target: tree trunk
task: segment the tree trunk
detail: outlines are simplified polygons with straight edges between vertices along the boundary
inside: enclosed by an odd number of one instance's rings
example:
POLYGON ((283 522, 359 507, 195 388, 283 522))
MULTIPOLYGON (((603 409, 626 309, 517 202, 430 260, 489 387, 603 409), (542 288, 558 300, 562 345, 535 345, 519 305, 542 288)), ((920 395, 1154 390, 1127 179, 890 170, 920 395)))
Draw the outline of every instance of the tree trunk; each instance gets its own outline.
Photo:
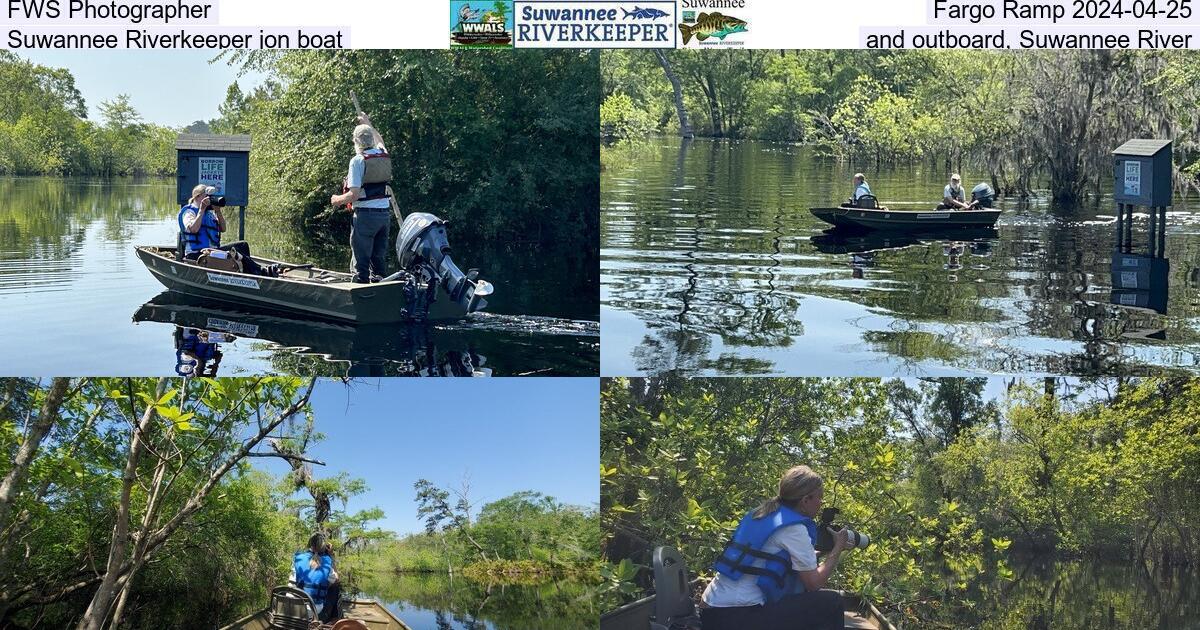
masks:
POLYGON ((7 527, 13 500, 22 484, 41 442, 59 419, 59 412, 67 391, 69 380, 65 378, 54 378, 37 417, 33 422, 25 439, 15 457, 11 469, 0 483, 0 531, 7 527))
POLYGON ((694 138, 694 132, 692 128, 684 105, 681 82, 673 70, 664 51, 656 48, 654 54, 672 87, 673 91, 673 98, 679 122, 681 138, 694 138))
POLYGON ((702 88, 706 96, 708 101, 710 117, 713 128, 713 137, 719 138, 724 137, 723 118, 720 107, 713 78, 711 75, 705 75, 701 83, 702 88))
MULTIPOLYGON (((149 403, 131 433, 129 450, 122 478, 122 487, 114 529, 104 576, 85 613, 77 626, 78 630, 99 630, 108 616, 109 611, 118 592, 118 580, 121 574, 120 569, 125 562, 131 513, 132 490, 135 483, 138 464, 146 444, 145 434, 154 416, 154 405, 149 403)), ((165 391, 166 380, 161 378, 155 391, 156 401, 165 391)))
MULTIPOLYGON (((138 546, 132 559, 123 559, 128 548, 129 504, 129 488, 135 479, 136 468, 131 470, 129 463, 135 461, 133 450, 145 451, 144 431, 153 415, 153 406, 149 406, 146 414, 133 433, 130 455, 123 478, 126 482, 122 495, 108 563, 104 576, 87 610, 77 626, 78 630, 100 630, 121 589, 134 578, 135 574, 152 556, 155 551, 167 543, 171 536, 196 512, 202 508, 206 499, 228 473, 286 420, 301 410, 310 398, 316 381, 311 379, 301 396, 269 422, 260 422, 257 433, 246 439, 240 448, 214 470, 200 487, 195 490, 185 504, 161 526, 151 531, 153 523, 147 520, 138 537, 138 546)), ((162 395, 165 378, 158 387, 158 396, 162 395)))

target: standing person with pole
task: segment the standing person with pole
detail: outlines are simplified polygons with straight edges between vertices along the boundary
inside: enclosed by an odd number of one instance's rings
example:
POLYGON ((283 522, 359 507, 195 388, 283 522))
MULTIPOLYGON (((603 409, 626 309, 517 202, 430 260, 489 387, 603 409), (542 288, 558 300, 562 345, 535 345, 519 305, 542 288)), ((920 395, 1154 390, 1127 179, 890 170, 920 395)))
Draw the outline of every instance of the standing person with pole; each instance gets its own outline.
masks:
POLYGON ((357 98, 351 93, 356 110, 358 126, 353 130, 352 137, 356 154, 350 159, 344 194, 330 196, 334 207, 350 203, 354 212, 351 239, 353 282, 368 283, 374 278, 386 276, 386 257, 390 234, 390 211, 392 207, 388 184, 391 178, 391 161, 382 138, 358 104, 357 98))

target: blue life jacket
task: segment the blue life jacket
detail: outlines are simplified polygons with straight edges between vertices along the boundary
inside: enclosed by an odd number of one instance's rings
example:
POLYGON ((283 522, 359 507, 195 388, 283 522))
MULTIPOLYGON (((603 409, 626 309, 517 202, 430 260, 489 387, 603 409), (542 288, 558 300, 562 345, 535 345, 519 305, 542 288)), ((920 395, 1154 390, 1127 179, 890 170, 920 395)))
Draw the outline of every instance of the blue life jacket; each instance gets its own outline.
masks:
POLYGON ((765 603, 771 604, 788 595, 803 592, 803 587, 792 567, 790 555, 785 549, 772 554, 762 550, 766 542, 775 532, 784 527, 802 524, 807 530, 811 541, 815 543, 817 536, 817 525, 812 519, 782 505, 778 510, 760 518, 755 518, 753 509, 744 516, 724 550, 713 566, 714 570, 732 579, 739 579, 745 575, 757 575, 756 585, 762 590, 765 603), (762 561, 757 566, 754 561, 762 561))
POLYGON ((303 590, 311 596, 317 606, 323 606, 328 593, 330 575, 333 569, 332 558, 327 555, 322 555, 318 558, 320 563, 316 569, 310 568, 310 561, 312 557, 312 552, 307 550, 296 553, 294 557, 294 565, 297 587, 303 590))
POLYGON ((853 199, 857 201, 857 199, 864 195, 868 195, 872 194, 869 185, 864 181, 863 183, 858 185, 855 189, 853 195, 853 199))
POLYGON ((178 229, 183 238, 185 245, 185 254, 197 252, 205 248, 220 248, 221 233, 218 222, 214 214, 210 211, 204 211, 201 218, 202 223, 200 229, 194 234, 187 231, 183 221, 184 214, 190 210, 199 214, 200 210, 194 205, 189 204, 182 207, 177 217, 178 229))

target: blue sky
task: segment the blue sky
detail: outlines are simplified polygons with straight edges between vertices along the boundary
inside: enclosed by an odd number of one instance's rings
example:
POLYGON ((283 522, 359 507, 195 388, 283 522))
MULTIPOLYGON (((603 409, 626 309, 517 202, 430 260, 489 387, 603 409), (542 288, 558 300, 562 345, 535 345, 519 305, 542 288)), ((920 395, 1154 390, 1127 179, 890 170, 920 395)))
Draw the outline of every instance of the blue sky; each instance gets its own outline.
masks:
MULTIPOLYGON (((535 490, 572 504, 596 507, 599 500, 599 384, 597 379, 556 378, 498 379, 388 379, 356 382, 348 388, 339 381, 320 381, 313 396, 317 429, 327 437, 310 450, 310 456, 328 464, 314 467, 319 479, 343 471, 366 480, 371 491, 350 501, 350 512, 372 507, 382 508, 387 517, 376 525, 403 534, 424 529, 416 516, 413 483, 422 477, 441 487, 458 487, 465 473, 470 477, 472 497, 478 506, 522 490, 535 490)), ((253 464, 278 476, 287 472, 288 466, 278 459, 258 459, 253 464)))
POLYGON ((237 68, 228 66, 224 61, 208 63, 217 54, 212 51, 132 51, 29 50, 17 52, 18 56, 42 65, 69 69, 89 108, 89 118, 99 121, 99 104, 123 93, 130 95, 132 105, 140 112, 144 121, 174 127, 186 126, 197 120, 208 120, 218 116, 218 106, 223 102, 227 87, 236 79, 244 92, 263 82, 265 75, 255 72, 239 78, 237 68))

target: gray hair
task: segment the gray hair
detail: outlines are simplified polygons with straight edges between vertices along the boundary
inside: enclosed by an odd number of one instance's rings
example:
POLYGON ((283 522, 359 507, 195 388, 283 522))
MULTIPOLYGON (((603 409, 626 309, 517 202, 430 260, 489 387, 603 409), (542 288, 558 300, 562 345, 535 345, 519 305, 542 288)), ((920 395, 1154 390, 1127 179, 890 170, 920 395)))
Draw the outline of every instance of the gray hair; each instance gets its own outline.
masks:
POLYGON ((352 133, 353 141, 357 152, 361 152, 367 149, 375 148, 376 144, 376 132, 370 125, 363 124, 356 126, 352 133))

